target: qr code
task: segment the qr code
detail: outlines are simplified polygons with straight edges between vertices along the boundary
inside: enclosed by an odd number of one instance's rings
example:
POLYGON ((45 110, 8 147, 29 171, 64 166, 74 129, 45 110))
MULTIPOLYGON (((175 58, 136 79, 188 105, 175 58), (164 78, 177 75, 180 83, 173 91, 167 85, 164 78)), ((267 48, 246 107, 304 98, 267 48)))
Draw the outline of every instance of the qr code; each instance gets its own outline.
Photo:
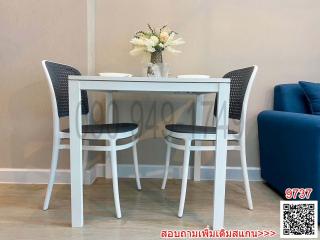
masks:
POLYGON ((318 238, 318 201, 280 201, 280 236, 282 238, 318 238))

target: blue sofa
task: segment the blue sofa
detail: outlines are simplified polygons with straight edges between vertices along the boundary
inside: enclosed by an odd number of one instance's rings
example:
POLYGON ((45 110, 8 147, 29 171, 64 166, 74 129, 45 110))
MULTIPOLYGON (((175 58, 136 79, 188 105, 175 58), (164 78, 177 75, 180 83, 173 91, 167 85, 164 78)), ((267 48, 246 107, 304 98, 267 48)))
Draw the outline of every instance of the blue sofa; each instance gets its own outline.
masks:
POLYGON ((320 201, 320 116, 315 115, 311 115, 307 100, 302 89, 298 84, 277 85, 274 90, 274 111, 265 111, 259 114, 258 119, 259 142, 260 148, 261 174, 262 178, 275 190, 284 198, 285 188, 313 188, 311 199, 320 201))

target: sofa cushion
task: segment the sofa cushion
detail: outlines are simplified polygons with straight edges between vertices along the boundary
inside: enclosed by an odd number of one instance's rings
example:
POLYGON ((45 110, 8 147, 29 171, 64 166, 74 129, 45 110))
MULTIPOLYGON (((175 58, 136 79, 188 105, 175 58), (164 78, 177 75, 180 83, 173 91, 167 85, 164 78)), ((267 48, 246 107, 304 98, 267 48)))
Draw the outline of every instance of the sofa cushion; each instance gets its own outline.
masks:
POLYGON ((320 83, 314 83, 310 82, 300 81, 299 83, 304 92, 309 104, 310 109, 312 114, 316 115, 320 115, 320 83))
POLYGON ((300 84, 280 84, 282 85, 277 85, 274 89, 274 110, 279 111, 289 112, 300 113, 304 113, 308 114, 311 113, 309 106, 308 101, 302 89, 299 85, 300 84))

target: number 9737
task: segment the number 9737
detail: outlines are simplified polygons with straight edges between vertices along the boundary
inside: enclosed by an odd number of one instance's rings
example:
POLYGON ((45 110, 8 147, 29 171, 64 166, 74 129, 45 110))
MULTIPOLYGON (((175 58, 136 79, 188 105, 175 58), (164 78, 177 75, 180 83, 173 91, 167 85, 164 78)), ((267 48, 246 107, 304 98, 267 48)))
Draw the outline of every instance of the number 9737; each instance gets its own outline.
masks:
POLYGON ((313 190, 312 188, 287 188, 285 191, 285 195, 286 199, 294 199, 292 200, 299 199, 310 199, 311 194, 313 190))

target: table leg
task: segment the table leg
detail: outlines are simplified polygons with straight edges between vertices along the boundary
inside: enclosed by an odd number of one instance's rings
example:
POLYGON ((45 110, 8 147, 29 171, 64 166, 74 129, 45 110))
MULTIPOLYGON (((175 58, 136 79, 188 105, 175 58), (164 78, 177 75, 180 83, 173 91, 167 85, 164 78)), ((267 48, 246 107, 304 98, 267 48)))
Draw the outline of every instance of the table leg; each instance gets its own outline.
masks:
MULTIPOLYGON (((107 94, 106 92, 105 103, 105 122, 108 123, 112 123, 113 121, 113 111, 112 92, 108 92, 107 94)), ((110 152, 105 151, 105 178, 110 178, 112 177, 111 166, 111 157, 110 152)), ((106 144, 109 145, 108 141, 107 140, 106 144)))
POLYGON ((71 201, 72 223, 72 227, 83 227, 83 180, 82 157, 82 133, 81 104, 81 94, 80 89, 79 82, 75 81, 69 81, 69 116, 70 138, 70 151, 71 185, 71 201))
MULTIPOLYGON (((196 102, 196 111, 195 124, 198 125, 202 125, 203 123, 203 119, 204 99, 204 95, 197 95, 196 102)), ((201 179, 201 151, 196 151, 194 154, 194 181, 200 181, 201 179)))
POLYGON ((218 230, 223 228, 224 224, 225 195, 226 173, 227 147, 228 124, 229 108, 229 103, 230 85, 226 83, 220 83, 219 86, 218 98, 217 115, 217 120, 216 118, 217 126, 216 153, 215 155, 216 159, 215 177, 214 192, 214 201, 213 210, 214 208, 213 217, 213 229, 218 230))

